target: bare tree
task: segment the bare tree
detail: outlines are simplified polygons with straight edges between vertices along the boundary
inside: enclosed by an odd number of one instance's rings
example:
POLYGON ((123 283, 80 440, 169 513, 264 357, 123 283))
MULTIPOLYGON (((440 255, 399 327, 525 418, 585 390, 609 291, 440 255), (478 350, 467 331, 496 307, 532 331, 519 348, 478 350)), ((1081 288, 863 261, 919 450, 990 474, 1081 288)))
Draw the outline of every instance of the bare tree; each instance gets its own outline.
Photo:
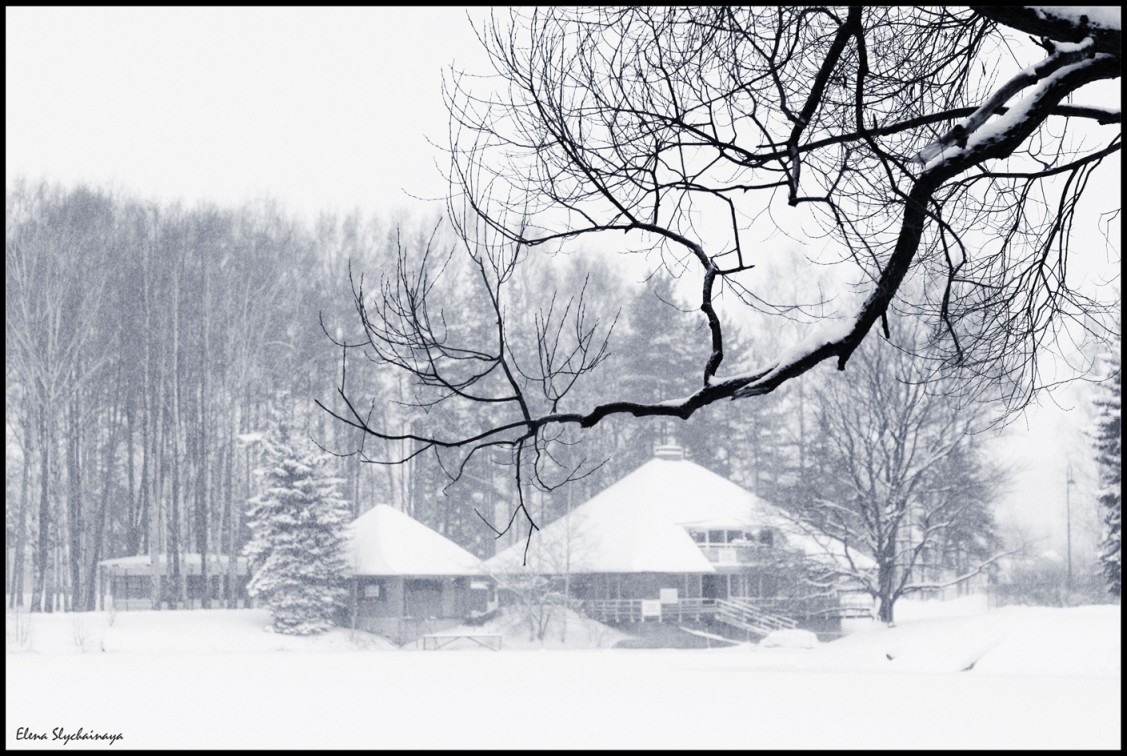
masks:
POLYGON ((1120 149, 1120 111, 1079 100, 1121 74, 1119 9, 789 7, 526 9, 495 16, 477 32, 492 61, 492 79, 452 72, 444 92, 450 112, 451 215, 463 243, 470 270, 444 296, 479 297, 492 323, 491 343, 483 344, 447 320, 439 304, 441 272, 462 269, 432 249, 400 265, 371 299, 360 285, 354 292, 364 337, 337 341, 405 371, 421 393, 413 401, 422 408, 444 401, 468 406, 472 420, 465 428, 422 422, 408 428, 380 427, 342 379, 331 413, 377 440, 412 444, 412 453, 511 449, 517 477, 543 485, 550 440, 617 415, 687 418, 711 403, 764 395, 829 359, 842 370, 879 320, 887 338, 893 316, 924 319, 933 329, 925 347, 980 391, 996 390, 1009 407, 1021 407, 1044 380, 1037 360, 1060 329, 1114 303, 1092 300, 1073 290, 1066 275, 1075 219, 1094 172, 1120 149), (511 307, 508 293, 534 248, 557 251, 601 242, 650 255, 671 272, 694 279, 709 349, 687 396, 658 399, 605 392, 594 405, 575 402, 575 382, 595 373, 607 350, 608 329, 594 322, 584 300, 542 294, 538 316, 511 307), (801 313, 800 303, 775 300, 755 268, 788 248, 759 240, 799 227, 808 263, 847 262, 852 282, 835 317, 819 317, 803 336, 772 354, 727 361, 732 322, 741 306, 785 320, 801 313))
POLYGON ((980 413, 966 412, 944 382, 926 381, 924 373, 906 351, 884 348, 865 343, 855 354, 849 376, 829 376, 817 394, 821 443, 805 485, 808 495, 800 509, 801 522, 818 535, 830 536, 819 540, 836 553, 834 577, 849 577, 879 602, 879 619, 892 623, 895 602, 902 596, 957 585, 985 571, 1004 554, 993 532, 990 504, 1004 481, 1004 473, 985 461, 972 433, 986 424, 980 413), (873 562, 853 556, 858 553, 873 557, 873 562))
POLYGON ((13 365, 11 378, 22 386, 25 427, 38 451, 40 492, 34 548, 34 580, 31 611, 51 611, 69 581, 71 605, 80 590, 83 573, 81 537, 84 529, 84 503, 78 480, 78 452, 79 397, 109 358, 94 347, 107 277, 107 256, 113 242, 112 209, 109 200, 81 187, 68 194, 42 186, 32 189, 22 186, 8 199, 9 228, 6 237, 6 318, 7 354, 13 365), (66 467, 67 489, 64 506, 59 490, 50 489, 59 464, 51 460, 58 447, 60 421, 67 421, 66 467), (66 553, 67 572, 58 570, 60 548, 66 553))
POLYGON ((395 276, 386 277, 370 308, 361 277, 353 289, 364 338, 352 343, 332 339, 344 350, 339 395, 347 407, 345 416, 323 406, 341 420, 393 444, 394 463, 403 463, 432 452, 451 479, 459 479, 476 453, 500 447, 511 450, 509 461, 515 473, 519 501, 508 524, 522 513, 530 524, 534 521, 524 499, 526 470, 531 470, 536 485, 546 492, 589 473, 598 465, 588 466, 582 459, 554 481, 545 469, 556 465, 547 445, 559 438, 538 419, 555 416, 581 377, 595 370, 605 359, 611 324, 606 326, 587 309, 584 286, 578 296, 559 304, 553 296, 538 303, 521 302, 522 318, 510 323, 509 314, 517 288, 513 280, 526 249, 518 243, 483 246, 480 250, 466 241, 467 261, 439 253, 428 243, 420 264, 414 266, 407 251, 399 247, 395 276), (449 442, 416 432, 386 433, 371 430, 372 406, 363 413, 347 396, 348 351, 354 349, 371 349, 371 358, 414 377, 410 402, 427 414, 469 431, 449 442), (469 297, 475 305, 459 309, 459 318, 449 318, 440 303, 453 296, 469 297), (461 409, 484 405, 486 410, 468 418, 461 409), (504 418, 511 409, 519 413, 512 421, 504 418))

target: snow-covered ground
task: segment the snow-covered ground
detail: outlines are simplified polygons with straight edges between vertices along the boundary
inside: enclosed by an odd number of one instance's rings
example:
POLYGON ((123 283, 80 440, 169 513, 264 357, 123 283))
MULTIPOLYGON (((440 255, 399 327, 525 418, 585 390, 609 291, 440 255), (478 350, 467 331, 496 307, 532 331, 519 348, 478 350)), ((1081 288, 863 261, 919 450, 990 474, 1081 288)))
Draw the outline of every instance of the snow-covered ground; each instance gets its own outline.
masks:
MULTIPOLYGON (((377 638, 338 630, 316 638, 285 637, 262 631, 269 617, 259 610, 117 613, 111 627, 106 613, 7 618, 6 737, 7 747, 61 747, 53 732, 121 735, 114 748, 618 748, 869 748, 1118 749, 1121 745, 1121 607, 1101 606, 1060 609, 1013 607, 984 612, 967 603, 905 605, 896 628, 872 627, 812 648, 748 646, 695 650, 570 649, 570 645, 607 645, 614 631, 567 630, 568 644, 549 639, 546 649, 527 641, 527 628, 497 624, 478 630, 505 633, 505 649, 496 653, 473 646, 406 653, 377 638), (47 741, 28 741, 28 733, 45 734, 47 741)), ((104 741, 71 740, 66 747, 111 747, 104 741)))

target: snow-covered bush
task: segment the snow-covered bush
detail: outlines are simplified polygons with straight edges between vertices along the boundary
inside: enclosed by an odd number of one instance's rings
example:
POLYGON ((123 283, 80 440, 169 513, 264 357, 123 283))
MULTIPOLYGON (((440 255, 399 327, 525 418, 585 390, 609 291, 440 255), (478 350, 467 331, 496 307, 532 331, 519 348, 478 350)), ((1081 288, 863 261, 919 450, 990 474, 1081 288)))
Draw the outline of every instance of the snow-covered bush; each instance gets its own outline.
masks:
POLYGON ((25 651, 30 650, 32 638, 32 618, 30 613, 22 607, 17 607, 6 613, 6 652, 25 651))
POLYGON ((783 648, 813 649, 819 644, 816 634, 810 631, 801 629, 782 629, 773 631, 760 640, 758 646, 772 648, 776 647, 783 648))
POLYGON ((1043 555, 1017 562, 1009 574, 993 590, 994 599, 1000 605, 1071 606, 1111 602, 1112 598, 1107 592, 1097 566, 1089 559, 1074 565, 1071 587, 1068 583, 1068 570, 1066 562, 1056 555, 1043 555))

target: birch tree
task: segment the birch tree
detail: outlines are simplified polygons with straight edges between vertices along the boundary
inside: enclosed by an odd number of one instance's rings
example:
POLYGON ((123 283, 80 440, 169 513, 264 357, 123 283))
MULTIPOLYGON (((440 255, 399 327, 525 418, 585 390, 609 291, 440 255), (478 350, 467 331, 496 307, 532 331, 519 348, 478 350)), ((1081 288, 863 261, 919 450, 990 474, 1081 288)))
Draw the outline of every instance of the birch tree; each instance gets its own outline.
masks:
POLYGON ((33 611, 51 611, 67 581, 76 594, 83 576, 81 537, 84 505, 79 482, 78 441, 74 432, 78 421, 80 393, 109 357, 94 344, 107 277, 107 255, 113 240, 112 205, 108 199, 81 187, 67 194, 41 186, 34 190, 21 187, 8 202, 9 229, 6 234, 6 352, 13 365, 13 377, 23 387, 24 399, 20 404, 28 416, 25 426, 34 438, 39 464, 39 495, 34 552, 33 611), (64 456, 68 483, 66 497, 50 488, 58 470, 57 452, 59 424, 65 418, 71 431, 64 456), (60 574, 53 566, 52 551, 65 547, 67 571, 60 574))

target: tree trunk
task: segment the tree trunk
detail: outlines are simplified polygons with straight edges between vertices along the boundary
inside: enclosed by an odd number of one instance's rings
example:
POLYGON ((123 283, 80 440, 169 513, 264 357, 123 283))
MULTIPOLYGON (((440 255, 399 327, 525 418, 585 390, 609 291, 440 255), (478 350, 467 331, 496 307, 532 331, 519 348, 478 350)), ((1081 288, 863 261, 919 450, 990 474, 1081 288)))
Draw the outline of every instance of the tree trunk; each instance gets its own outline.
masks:
POLYGON ((234 492, 234 459, 236 452, 234 433, 232 428, 229 432, 228 452, 226 456, 226 475, 225 520, 227 524, 228 536, 227 593, 226 607, 230 609, 237 608, 237 557, 238 537, 235 513, 234 492))
POLYGON ((199 420, 197 442, 198 465, 196 511, 196 533, 200 562, 200 574, 202 586, 201 601, 201 608, 210 608, 210 588, 207 559, 208 551, 208 529, 207 492, 208 483, 207 410, 207 381, 210 364, 208 333, 208 317, 210 306, 210 300, 208 288, 207 248, 205 244, 200 250, 203 297, 203 315, 200 319, 201 341, 199 399, 199 420))
MULTIPOLYGON (((180 461, 178 431, 174 427, 166 430, 171 437, 171 468, 170 477, 171 499, 168 525, 169 557, 171 563, 170 578, 178 607, 186 607, 186 580, 184 576, 181 561, 182 546, 180 538, 181 533, 180 490, 180 461)), ((175 387, 173 403, 175 408, 175 387)), ((173 423, 170 416, 168 423, 173 423)))
POLYGON ((114 405, 111 415, 111 421, 103 471, 103 492, 95 518, 92 547, 90 557, 85 605, 86 611, 94 611, 101 587, 98 577, 98 563, 102 560, 109 500, 113 477, 114 462, 118 432, 118 398, 115 393, 114 405))
POLYGON ((73 611, 79 608, 82 594, 81 569, 83 558, 82 548, 83 524, 81 497, 81 461, 79 457, 81 442, 81 432, 79 416, 79 400, 76 395, 69 405, 69 430, 67 434, 68 454, 68 520, 70 583, 70 593, 68 599, 68 608, 73 611))
POLYGON ((161 562, 159 490, 157 486, 157 469, 159 465, 157 451, 155 411, 150 411, 151 417, 147 419, 149 427, 145 458, 142 471, 142 484, 144 488, 148 505, 148 534, 151 571, 151 600, 153 610, 159 610, 162 599, 161 581, 162 567, 161 562))
POLYGON ((27 418, 25 428, 23 462, 21 472, 21 486, 18 517, 18 529, 15 550, 14 564, 11 574, 9 607, 14 608, 24 606, 24 582, 27 536, 27 512, 29 476, 31 464, 31 444, 30 419, 27 418))
POLYGON ((896 552, 895 545, 895 537, 891 537, 888 542, 879 547, 877 556, 878 564, 878 599, 879 603, 878 618, 881 622, 891 625, 894 619, 893 609, 896 598, 895 591, 897 572, 895 561, 896 552))
POLYGON ((39 412, 40 431, 39 435, 41 455, 41 492, 38 519, 38 528, 37 549, 35 557, 34 594, 31 607, 31 611, 51 612, 52 608, 47 596, 50 559, 50 509, 49 504, 50 456, 52 436, 49 432, 46 409, 41 406, 39 412))
POLYGON ((159 610, 162 598, 161 591, 160 493, 157 483, 160 447, 158 441, 159 393, 152 336, 155 332, 153 312, 153 254, 156 243, 157 228, 154 221, 153 238, 146 247, 144 283, 145 354, 144 359, 144 394, 145 416, 143 420, 144 438, 143 443, 145 448, 141 482, 147 504, 146 511, 148 530, 148 548, 151 572, 151 601, 153 610, 159 610))
POLYGON ((187 579, 183 572, 181 556, 185 550, 183 541, 187 535, 186 519, 183 514, 181 487, 183 474, 181 470, 182 446, 182 420, 181 391, 182 381, 180 328, 182 258, 176 264, 173 281, 172 308, 171 348, 173 365, 172 372, 170 428, 172 461, 171 482, 170 548, 173 561, 173 572, 179 607, 188 607, 187 579))
POLYGON ((127 501, 126 542, 128 555, 132 556, 140 554, 141 540, 139 525, 138 499, 135 482, 134 456, 135 442, 133 397, 132 390, 126 400, 126 426, 127 436, 126 440, 127 494, 127 501))
POLYGON ((882 575, 881 582, 881 593, 878 598, 879 605, 878 616, 879 621, 888 625, 892 625, 894 621, 894 601, 891 597, 891 593, 885 591, 885 581, 882 575))

